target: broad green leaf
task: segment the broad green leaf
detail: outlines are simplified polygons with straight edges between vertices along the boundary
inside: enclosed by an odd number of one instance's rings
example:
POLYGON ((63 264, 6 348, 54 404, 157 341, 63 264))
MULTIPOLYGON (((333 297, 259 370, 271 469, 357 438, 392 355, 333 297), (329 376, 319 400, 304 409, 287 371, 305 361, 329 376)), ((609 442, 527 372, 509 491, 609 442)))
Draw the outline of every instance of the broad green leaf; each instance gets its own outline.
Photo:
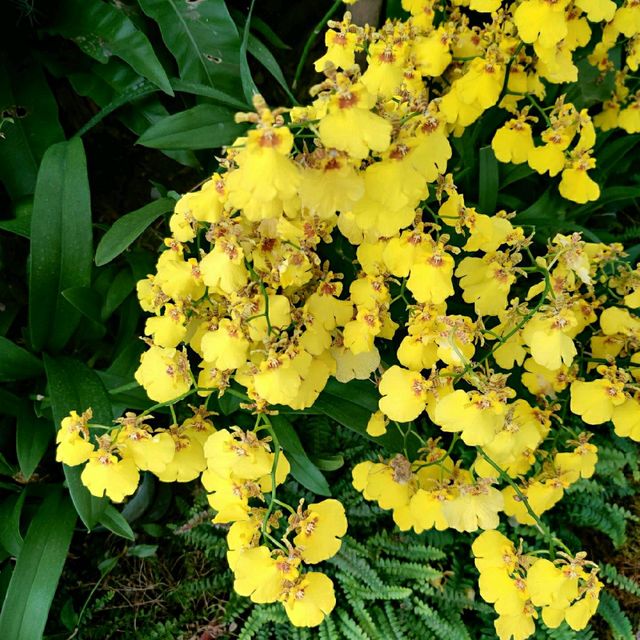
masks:
POLYGON ((36 351, 46 347, 53 351, 61 349, 68 341, 79 323, 80 313, 60 295, 63 290, 78 286, 88 286, 91 278, 92 238, 90 199, 86 162, 83 146, 78 138, 49 147, 45 154, 38 173, 31 226, 31 245, 29 291, 29 327, 32 346, 36 351))
POLYGON ((324 476, 309 458, 306 453, 295 430, 288 420, 281 415, 274 415, 270 419, 275 433, 288 461, 291 466, 291 473, 295 479, 308 489, 319 495, 330 496, 331 490, 324 476))
POLYGON ((499 189, 502 190, 511 184, 534 174, 534 170, 530 168, 527 163, 519 165, 500 165, 499 167, 503 176, 499 181, 499 189))
POLYGON ((38 376, 42 371, 42 362, 27 350, 17 345, 9 339, 0 336, 0 382, 28 379, 38 376))
POLYGON ((125 92, 117 96, 107 104, 80 129, 75 135, 82 136, 99 123, 107 116, 121 107, 133 101, 157 92, 159 88, 143 79, 142 81, 133 86, 125 92))
MULTIPOLYGON (((45 355, 44 360, 49 386, 49 392, 56 431, 63 419, 72 409, 81 412, 89 408, 93 410, 93 422, 105 425, 111 424, 113 418, 109 396, 97 373, 77 360, 62 357, 56 358, 45 355)), ((80 481, 81 466, 71 467, 63 465, 64 471, 71 497, 78 513, 88 529, 94 528, 107 505, 107 499, 93 497, 80 481)))
POLYGON ((27 405, 22 408, 18 416, 16 434, 16 453, 21 472, 26 478, 30 478, 46 452, 50 441, 53 437, 55 431, 50 421, 36 416, 31 406, 27 405))
POLYGON ((11 557, 18 557, 23 546, 24 541, 20 529, 20 519, 27 492, 25 488, 17 495, 7 496, 0 504, 0 545, 11 557))
POLYGON ((372 437, 365 430, 372 413, 378 409, 379 395, 374 385, 369 382, 354 380, 348 383, 340 383, 334 379, 330 379, 324 390, 314 404, 313 409, 318 410, 336 422, 358 433, 362 436, 384 447, 391 452, 399 452, 403 450, 403 439, 397 430, 390 426, 386 434, 380 437, 372 437))
POLYGON ((76 520, 76 514, 68 498, 61 491, 53 490, 45 499, 31 522, 20 553, 9 585, 0 616, 0 638, 15 640, 37 640, 42 637, 49 611, 66 558, 76 520))
POLYGON ((234 120, 234 112, 223 107, 207 104, 202 104, 170 116, 153 125, 138 139, 137 143, 148 147, 160 149, 214 149, 231 143, 246 130, 245 125, 236 124, 234 120))
POLYGON ((64 298, 68 301, 86 318, 99 328, 102 328, 100 313, 100 308, 102 300, 98 293, 89 287, 72 287, 61 292, 64 298))
POLYGON ((128 522, 118 510, 112 504, 107 504, 107 505, 99 520, 99 523, 112 532, 119 536, 131 541, 135 541, 135 535, 128 522))
POLYGON ((28 58, 26 63, 5 65, 0 63, 0 112, 13 118, 13 123, 7 123, 3 128, 4 139, 0 141, 2 150, 0 154, 0 179, 14 201, 34 192, 39 163, 44 153, 49 146, 64 139, 64 134, 58 120, 57 104, 50 90, 40 66, 28 58))
POLYGON ((31 216, 25 216, 23 217, 0 221, 0 230, 15 234, 24 237, 28 239, 30 236, 31 216))
POLYGON ((128 523, 133 522, 137 520, 149 509, 156 494, 156 479, 154 475, 149 472, 142 473, 142 481, 134 495, 127 501, 122 510, 122 515, 128 523))
POLYGON ((171 82, 175 91, 197 95, 210 98, 240 111, 246 111, 252 108, 248 104, 234 97, 218 90, 199 83, 190 82, 180 79, 173 79, 172 77, 171 82))
POLYGON ((498 163, 491 147, 482 147, 479 153, 479 207, 480 211, 491 216, 495 211, 499 186, 499 174, 498 163))
POLYGON ((168 198, 161 198, 123 216, 117 220, 101 239, 96 250, 95 261, 97 266, 103 266, 125 251, 157 218, 174 208, 175 200, 168 198))
MULTIPOLYGON (((102 64, 96 62, 91 64, 88 72, 70 74, 69 79, 76 92, 91 99, 103 109, 117 100, 119 96, 134 90, 144 79, 133 71, 128 65, 118 59, 112 58, 108 63, 102 64)), ((156 95, 146 95, 120 107, 114 115, 135 134, 140 135, 152 124, 168 116, 168 112, 156 95)), ((191 151, 162 151, 169 157, 187 166, 199 167, 199 162, 191 151)))
MULTIPOLYGON (((12 415, 17 417, 19 410, 22 405, 23 401, 15 395, 5 390, 0 388, 0 414, 12 415)), ((0 458, 1 460, 1 453, 0 458)))
POLYGON ((165 44, 176 60, 183 80, 202 84, 234 94, 238 91, 240 36, 223 0, 137 0, 144 12, 158 23, 165 44))
POLYGON ((118 308, 131 293, 135 287, 135 282, 129 269, 125 268, 120 270, 112 280, 109 288, 104 297, 103 306, 101 312, 101 317, 103 321, 107 320, 118 308))
POLYGON ((107 3, 100 0, 61 0, 58 11, 50 31, 71 39, 88 55, 104 64, 113 56, 120 58, 129 64, 135 71, 170 95, 174 95, 169 80, 146 35, 138 29, 127 15, 124 5, 107 3))

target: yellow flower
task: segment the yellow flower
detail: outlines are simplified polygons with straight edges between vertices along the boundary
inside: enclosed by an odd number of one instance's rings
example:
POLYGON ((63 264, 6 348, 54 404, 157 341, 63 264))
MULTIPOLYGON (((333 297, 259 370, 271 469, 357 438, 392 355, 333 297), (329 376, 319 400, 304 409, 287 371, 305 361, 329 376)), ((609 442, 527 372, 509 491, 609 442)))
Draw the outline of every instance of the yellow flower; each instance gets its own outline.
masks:
POLYGON ((253 221, 279 217, 284 209, 293 212, 297 209, 296 200, 300 176, 298 167, 288 156, 293 144, 293 136, 287 127, 253 129, 248 132, 244 148, 234 157, 238 168, 228 172, 225 176, 229 204, 234 208, 241 209, 247 219, 253 221))
POLYGON ((501 427, 504 420, 504 410, 502 405, 493 399, 479 394, 475 392, 471 393, 461 390, 457 390, 438 401, 435 410, 434 422, 445 432, 461 432, 463 441, 470 446, 484 446, 490 442, 501 427))
POLYGON ((57 445, 56 454, 56 461, 71 466, 75 466, 86 462, 94 451, 94 446, 90 441, 90 435, 88 427, 88 422, 92 417, 92 410, 88 409, 79 417, 76 411, 71 411, 69 415, 62 420, 60 428, 56 435, 56 441, 57 445))
POLYGON ((209 467, 221 476, 228 476, 232 473, 238 478, 255 480, 271 472, 273 461, 273 455, 270 451, 267 443, 259 439, 253 431, 247 431, 221 429, 209 436, 204 446, 204 453, 209 467))
POLYGON ((249 279, 249 273, 244 262, 244 253, 236 239, 223 237, 217 239, 212 250, 202 258, 199 268, 204 284, 217 294, 228 295, 245 287, 249 279))
POLYGON ((101 448, 91 454, 87 463, 81 474, 82 483, 94 497, 101 497, 105 495, 114 502, 122 502, 124 498, 132 494, 136 491, 139 481, 139 472, 132 458, 120 459, 109 450, 101 448))
POLYGON ((315 564, 331 558, 339 551, 341 544, 341 538, 347 531, 347 521, 343 505, 335 499, 328 499, 318 503, 310 504, 307 509, 302 512, 302 519, 298 516, 292 516, 292 524, 298 532, 293 541, 303 561, 310 564, 315 564))
POLYGON ((173 459, 175 452, 175 444, 169 433, 163 431, 152 435, 149 429, 135 424, 135 416, 132 422, 126 422, 117 434, 116 441, 120 455, 124 458, 131 458, 139 470, 148 470, 155 474, 162 472, 173 459))
POLYGON ((442 507, 443 514, 450 527, 458 531, 475 531, 479 528, 486 529, 495 529, 499 523, 498 513, 503 510, 504 500, 500 491, 490 486, 490 481, 481 480, 474 484, 461 483, 457 488, 457 495, 451 500, 443 502, 442 507))
POLYGON ((572 413, 580 416, 584 422, 591 425, 602 424, 610 420, 613 415, 614 408, 624 403, 626 399, 623 389, 623 382, 613 382, 607 379, 600 379, 589 382, 574 381, 571 386, 571 402, 570 406, 572 413))
POLYGON ((283 604, 290 621, 294 626, 303 627, 314 627, 319 625, 322 621, 335 607, 336 600, 332 581, 324 574, 317 572, 307 572, 295 584, 288 589, 288 594, 283 604))
POLYGON ((595 166, 595 159, 585 156, 583 156, 573 161, 562 171, 562 178, 559 187, 560 194, 565 198, 577 203, 583 204, 590 201, 594 201, 598 199, 600 195, 600 189, 597 183, 588 176, 587 171, 595 166))
MULTIPOLYGON (((550 509, 562 498, 564 493, 562 488, 551 482, 541 482, 535 479, 526 487, 521 487, 520 491, 526 498, 533 512, 538 516, 550 509)), ((509 516, 513 516, 521 524, 535 525, 535 520, 529 513, 524 503, 516 493, 512 486, 504 488, 502 491, 504 499, 504 511, 509 516)))
POLYGON ((170 229, 174 238, 180 242, 189 242, 195 238, 198 222, 206 222, 211 223, 218 222, 223 216, 224 181, 218 174, 214 174, 211 179, 204 183, 199 190, 183 195, 175 206, 174 212, 169 221, 170 229))
POLYGON ((626 399, 624 403, 614 407, 612 417, 615 433, 621 437, 628 437, 635 441, 640 442, 640 403, 636 397, 626 399))
POLYGON ((385 151, 389 145, 392 127, 388 121, 370 111, 376 101, 375 97, 368 93, 363 85, 356 84, 349 87, 332 97, 327 114, 318 125, 321 143, 326 147, 345 151, 354 158, 363 159, 369 155, 370 150, 380 152, 385 151))
POLYGON ((445 252, 442 247, 436 247, 433 252, 422 261, 418 262, 412 266, 410 275, 406 286, 413 295, 417 302, 439 304, 443 302, 454 293, 452 281, 454 262, 452 256, 445 252))
POLYGON ((443 531, 449 527, 449 523, 443 511, 443 506, 448 498, 448 495, 443 491, 428 491, 420 487, 415 494, 411 497, 409 504, 409 512, 413 529, 417 533, 434 528, 439 531, 443 531))
POLYGON ((387 421, 384 415, 381 411, 375 411, 371 416, 367 424, 366 430, 368 435, 373 437, 377 437, 381 436, 385 434, 387 430, 387 421))
POLYGON ((463 298, 466 302, 474 304, 475 311, 479 315, 498 315, 506 309, 511 286, 515 281, 511 263, 506 254, 500 252, 486 254, 483 258, 467 257, 460 262, 455 274, 460 279, 460 285, 463 290, 463 298))
POLYGON ((307 168, 302 171, 300 190, 300 197, 302 205, 321 218, 327 219, 339 212, 350 211, 353 207, 363 196, 366 191, 362 174, 358 173, 350 161, 342 155, 334 152, 327 155, 319 161, 319 167, 307 168))
POLYGON ((285 582, 295 581, 299 575, 298 570, 299 560, 280 555, 276 555, 265 546, 260 546, 240 550, 235 559, 233 568, 234 574, 234 589, 239 595, 248 596, 253 602, 261 604, 275 602, 280 599, 281 595, 285 589, 285 582))
POLYGON ((564 310, 553 316, 548 316, 538 313, 526 324, 522 332, 523 341, 531 348, 531 354, 536 363, 552 371, 557 371, 563 365, 570 366, 577 352, 570 333, 577 325, 577 320, 574 314, 568 310, 564 310))
POLYGON ((530 152, 534 147, 532 133, 530 124, 521 117, 507 121, 507 122, 495 132, 491 145, 497 159, 502 163, 511 162, 514 164, 521 164, 527 162, 530 152))
POLYGON ((444 28, 440 27, 433 31, 427 36, 418 36, 413 43, 412 52, 414 56, 417 70, 422 76, 433 77, 437 77, 441 76, 452 61, 452 56, 450 50, 451 36, 446 32, 444 28))
POLYGON ((202 434, 197 430, 184 425, 173 425, 169 430, 175 446, 175 453, 172 459, 164 469, 155 472, 158 478, 163 482, 188 482, 197 478, 207 465, 203 451, 202 434))
POLYGON ((379 389, 382 396, 379 402, 380 411, 390 419, 402 422, 408 422, 417 418, 425 408, 428 388, 425 380, 418 372, 410 371, 395 365, 384 372, 380 380, 379 389))
POLYGON ((154 344, 161 347, 171 348, 175 347, 182 341, 186 334, 187 330, 185 323, 186 317, 179 308, 172 304, 166 304, 164 310, 164 315, 153 317, 147 319, 144 333, 153 337, 154 344))
POLYGON ((238 323, 223 317, 216 330, 206 332, 201 338, 201 348, 203 359, 206 363, 218 369, 225 370, 231 370, 241 367, 247 360, 250 344, 238 323))
POLYGON ((135 373, 135 380, 143 386, 149 398, 159 403, 171 401, 188 392, 191 387, 190 369, 185 351, 179 351, 174 348, 164 348, 157 346, 152 346, 140 357, 140 365, 135 373))
POLYGON ((592 572, 588 579, 585 592, 583 598, 572 604, 566 611, 565 618, 569 627, 575 631, 579 631, 585 628, 589 620, 595 613, 598 607, 599 601, 599 594, 603 585, 592 572))
POLYGON ((514 21, 519 35, 524 42, 529 43, 539 42, 544 47, 548 48, 554 46, 566 36, 568 29, 565 14, 565 8, 568 4, 568 0, 553 3, 542 0, 526 0, 514 11, 514 21))
POLYGON ((338 32, 329 28, 325 34, 325 44, 327 48, 327 52, 322 57, 315 61, 314 67, 317 72, 322 72, 327 64, 332 65, 337 68, 348 69, 355 64, 355 51, 359 41, 358 34, 343 30, 338 32))
POLYGON ((511 574, 515 569, 518 561, 514 544, 500 532, 493 530, 487 530, 477 536, 472 545, 472 550, 475 557, 475 565, 481 573, 493 574, 497 572, 504 572, 511 574))

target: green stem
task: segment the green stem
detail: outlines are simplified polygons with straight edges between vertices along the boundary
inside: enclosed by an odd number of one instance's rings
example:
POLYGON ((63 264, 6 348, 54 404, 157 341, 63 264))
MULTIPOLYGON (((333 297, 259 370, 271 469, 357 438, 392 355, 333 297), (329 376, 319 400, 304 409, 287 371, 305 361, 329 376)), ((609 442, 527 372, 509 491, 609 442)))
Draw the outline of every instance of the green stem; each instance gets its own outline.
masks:
POLYGON ((270 336, 274 330, 270 322, 269 309, 269 297, 264 283, 251 264, 245 260, 245 264, 254 281, 258 284, 263 297, 265 309, 264 312, 264 316, 267 324, 268 336, 270 336))
POLYGON ((109 394, 114 395, 139 388, 141 385, 136 381, 134 381, 129 383, 119 386, 109 390, 108 391, 109 394))
POLYGON ((294 90, 297 88, 303 69, 312 47, 321 31, 322 31, 328 21, 342 3, 342 0, 335 0, 334 2, 318 24, 314 28, 306 42, 296 69, 292 86, 294 90))
POLYGON ((523 327, 537 312, 545 301, 548 294, 552 291, 551 282, 547 271, 541 267, 537 267, 535 271, 544 273, 545 279, 545 288, 538 303, 523 317, 521 321, 517 324, 509 331, 500 338, 497 344, 476 362, 471 362, 466 365, 462 371, 453 378, 454 383, 458 381, 472 369, 486 361, 494 352, 497 349, 505 343, 523 327))
POLYGON ((276 433, 270 420, 265 414, 261 414, 265 425, 272 439, 274 451, 274 457, 270 475, 271 479, 271 492, 269 502, 262 522, 261 531, 263 535, 268 535, 267 528, 269 519, 275 507, 277 499, 276 474, 280 453, 280 444, 276 433))
POLYGON ((478 446, 476 448, 481 457, 495 469, 499 473, 499 477, 513 488, 515 493, 524 505, 528 513, 535 523, 536 527, 550 544, 552 549, 557 545, 562 548, 565 552, 571 556, 573 555, 570 549, 560 539, 553 535, 551 531, 541 520, 531 507, 526 497, 522 492, 515 481, 494 461, 486 454, 482 448, 478 446))

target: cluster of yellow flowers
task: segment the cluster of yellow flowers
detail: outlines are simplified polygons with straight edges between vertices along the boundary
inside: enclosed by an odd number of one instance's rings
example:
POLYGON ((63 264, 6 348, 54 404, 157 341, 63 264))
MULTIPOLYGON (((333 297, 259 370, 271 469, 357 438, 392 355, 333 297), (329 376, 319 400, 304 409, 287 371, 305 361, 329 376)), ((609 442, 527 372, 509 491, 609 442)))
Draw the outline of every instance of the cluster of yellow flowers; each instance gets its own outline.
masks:
POLYGON ((147 345, 135 378, 158 405, 171 405, 196 394, 208 400, 180 425, 153 430, 146 423, 152 416, 128 414, 93 443, 89 431, 90 412, 69 415, 58 433, 58 460, 71 465, 86 464, 81 479, 93 494, 119 502, 136 490, 140 471, 150 471, 163 481, 185 482, 201 476, 218 523, 230 524, 228 543, 236 590, 256 602, 282 602, 294 625, 317 625, 336 603, 330 579, 322 573, 301 571, 302 563, 315 564, 337 553, 347 526, 343 507, 333 499, 294 509, 275 498, 290 469, 267 417, 281 404, 300 411, 312 406, 332 375, 340 382, 373 379, 382 398, 366 429, 371 437, 382 436, 391 425, 419 447, 415 457, 406 450, 388 459, 362 462, 353 469, 353 486, 392 514, 400 529, 488 530, 473 544, 481 574, 481 595, 497 607, 496 631, 501 640, 526 638, 533 633, 537 606, 547 626, 584 627, 597 606, 599 583, 582 555, 553 562, 523 554, 497 532, 501 512, 521 524, 535 524, 555 544, 539 516, 554 506, 571 484, 593 475, 598 454, 589 432, 572 428, 568 410, 591 426, 612 420, 617 434, 640 440, 640 320, 631 310, 640 308, 640 272, 624 261, 623 247, 584 241, 578 233, 550 238, 545 255, 534 257, 532 239, 507 211, 481 213, 467 203, 447 169, 453 154, 451 142, 493 106, 511 115, 493 134, 492 147, 500 163, 526 163, 539 174, 560 175, 560 196, 580 204, 599 199, 600 189, 588 172, 595 167, 596 127, 640 130, 640 98, 623 108, 625 73, 637 67, 640 6, 629 1, 620 9, 610 0, 522 0, 504 8, 498 0, 460 0, 437 6, 433 0, 401 0, 411 18, 386 22, 379 30, 353 25, 349 14, 326 31, 327 52, 314 65, 326 78, 313 89, 310 106, 271 110, 257 95, 254 113, 238 114, 238 121, 254 125, 226 151, 217 174, 177 202, 156 271, 136 286, 142 309, 152 314, 144 326, 147 345), (627 65, 617 76, 616 97, 593 118, 562 95, 543 108, 548 86, 578 79, 572 53, 591 39, 591 23, 604 23, 603 37, 590 59, 603 73, 612 68, 607 56, 621 32, 627 39, 627 65), (214 429, 206 406, 211 393, 242 395, 245 409, 258 415, 255 430, 214 429), (341 236, 352 248, 357 277, 347 280, 327 257, 329 244, 341 236), (466 469, 450 455, 462 444, 473 452, 466 469), (380 339, 399 344, 393 356, 380 358, 380 339), (540 117, 547 127, 533 131, 540 117))
POLYGON ((574 557, 562 553, 556 562, 537 557, 535 552, 525 554, 503 535, 496 531, 485 531, 477 537, 472 546, 476 566, 480 572, 479 589, 484 600, 493 604, 498 615, 495 625, 499 637, 523 640, 535 632, 534 618, 538 617, 537 607, 541 607, 541 617, 548 628, 556 628, 564 621, 575 631, 583 629, 596 610, 598 603, 598 597, 602 584, 596 577, 597 566, 585 559, 585 554, 581 553, 574 557))
POLYGON ((74 410, 63 422, 57 436, 57 460, 72 467, 85 463, 80 480, 95 497, 105 496, 119 503, 136 490, 141 471, 149 471, 165 482, 188 482, 199 477, 208 493, 208 501, 216 513, 213 523, 231 524, 227 535, 229 564, 235 575, 234 589, 241 595, 249 596, 256 603, 282 602, 291 622, 297 626, 317 626, 335 605, 333 583, 325 574, 303 570, 303 564, 317 564, 332 557, 339 551, 347 526, 344 508, 339 501, 331 498, 304 508, 302 500, 297 510, 275 498, 275 487, 284 482, 291 467, 280 449, 272 453, 268 438, 259 439, 256 431, 244 431, 237 427, 215 430, 204 407, 199 407, 183 424, 153 431, 145 422, 152 416, 129 413, 117 421, 118 426, 97 439, 97 448, 91 441, 90 428, 105 428, 91 423, 92 413, 90 409, 79 416, 74 410), (290 511, 286 527, 278 541, 273 534, 280 528, 283 516, 277 505, 290 511), (271 496, 267 507, 257 505, 266 503, 265 493, 271 496), (261 538, 265 539, 273 548, 260 544, 261 538))
POLYGON ((121 502, 138 488, 140 472, 149 471, 165 482, 189 482, 199 477, 207 465, 203 447, 208 438, 215 430, 205 406, 192 409, 194 415, 180 424, 174 424, 167 429, 161 428, 153 429, 145 423, 154 417, 147 414, 138 415, 129 412, 117 420, 115 429, 105 425, 90 424, 92 413, 90 408, 79 416, 75 410, 63 420, 57 435, 57 461, 74 467, 86 463, 81 475, 81 480, 93 496, 101 497, 105 495, 115 502, 121 502), (95 445, 91 440, 90 427, 106 432, 96 438, 95 445))

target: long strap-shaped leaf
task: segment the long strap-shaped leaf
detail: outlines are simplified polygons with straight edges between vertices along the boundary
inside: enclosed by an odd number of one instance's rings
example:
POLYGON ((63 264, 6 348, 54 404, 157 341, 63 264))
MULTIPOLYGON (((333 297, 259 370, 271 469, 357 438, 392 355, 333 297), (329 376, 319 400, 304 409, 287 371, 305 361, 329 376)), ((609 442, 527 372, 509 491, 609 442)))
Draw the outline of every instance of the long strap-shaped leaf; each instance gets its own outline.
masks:
POLYGON ((90 197, 85 155, 82 143, 78 138, 51 146, 45 154, 38 173, 31 225, 31 243, 29 295, 29 325, 32 347, 37 351, 46 347, 53 351, 61 349, 69 340, 80 320, 80 313, 60 295, 63 290, 73 287, 87 287, 90 283, 92 257, 93 259, 90 197))
POLYGON ((49 611, 67 554, 76 520, 76 513, 69 499, 60 490, 55 490, 47 496, 30 524, 25 540, 17 560, 0 615, 0 638, 11 640, 38 640, 42 637, 49 611))

